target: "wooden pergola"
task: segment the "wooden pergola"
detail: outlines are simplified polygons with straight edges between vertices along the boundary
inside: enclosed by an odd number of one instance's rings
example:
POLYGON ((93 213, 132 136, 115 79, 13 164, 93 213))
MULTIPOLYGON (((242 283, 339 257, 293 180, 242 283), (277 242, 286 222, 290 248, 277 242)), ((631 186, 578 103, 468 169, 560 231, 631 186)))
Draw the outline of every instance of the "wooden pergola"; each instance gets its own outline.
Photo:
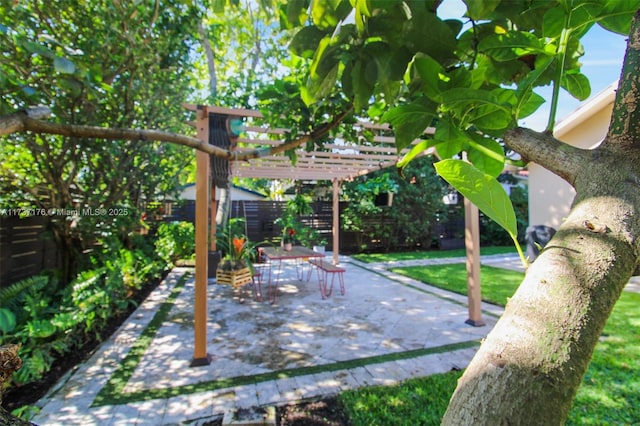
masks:
MULTIPOLYGON (((275 129, 263 124, 261 113, 253 110, 224 108, 215 106, 185 105, 187 109, 196 112, 197 138, 204 142, 210 142, 210 120, 215 117, 217 123, 226 123, 226 131, 233 142, 230 148, 229 163, 229 174, 234 177, 302 180, 331 180, 333 189, 333 261, 337 264, 339 255, 339 190, 342 182, 378 170, 395 166, 409 148, 398 153, 395 144, 395 137, 390 126, 360 122, 354 125, 356 132, 372 132, 374 137, 355 141, 336 139, 320 148, 316 147, 309 152, 304 145, 295 148, 297 159, 295 166, 283 152, 273 152, 288 146, 284 138, 287 129, 275 129), (235 132, 240 119, 242 124, 242 132, 236 136, 235 132)), ((195 341, 192 365, 206 365, 211 361, 206 349, 208 255, 210 250, 215 250, 215 226, 210 226, 210 219, 215 209, 215 185, 211 185, 210 154, 199 150, 196 155, 197 168, 196 189, 195 236, 196 254, 194 317, 195 341)), ((478 209, 465 199, 467 263, 469 294, 469 324, 482 326, 480 300, 479 241, 478 209)), ((425 133, 432 134, 434 129, 429 128, 425 133)))

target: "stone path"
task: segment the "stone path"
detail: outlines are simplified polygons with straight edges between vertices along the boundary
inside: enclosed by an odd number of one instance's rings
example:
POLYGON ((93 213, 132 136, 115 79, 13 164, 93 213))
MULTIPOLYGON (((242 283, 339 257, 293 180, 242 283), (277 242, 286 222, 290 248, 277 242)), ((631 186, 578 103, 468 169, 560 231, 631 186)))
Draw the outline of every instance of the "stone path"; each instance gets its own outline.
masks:
MULTIPOLYGON (((412 377, 425 376, 465 367, 477 349, 479 340, 486 336, 502 312, 499 306, 482 304, 486 327, 473 328, 463 323, 467 318, 466 296, 456 295, 389 272, 386 267, 413 264, 417 262, 366 265, 344 257, 346 295, 336 292, 327 300, 321 300, 315 278, 308 282, 297 281, 294 267, 284 268, 277 305, 249 300, 242 304, 229 287, 209 284, 208 351, 214 358, 209 366, 190 367, 193 351, 193 270, 177 267, 109 340, 103 343, 90 359, 67 376, 38 405, 43 409, 33 421, 40 425, 154 425, 203 424, 234 409, 283 404, 306 398, 331 395, 348 389, 379 384, 393 384, 412 377)), ((482 263, 519 269, 519 262, 516 256, 486 256, 482 263)), ((465 259, 441 259, 419 264, 461 262, 465 259)), ((638 292, 637 282, 626 288, 638 292)))
POLYGON ((192 308, 194 284, 193 277, 180 281, 191 270, 176 268, 114 335, 100 347, 90 359, 62 381, 40 404, 42 411, 33 421, 40 425, 151 425, 202 424, 232 409, 281 404, 311 397, 331 395, 347 389, 380 384, 392 384, 413 377, 428 375, 465 367, 477 349, 479 340, 487 334, 501 312, 500 308, 485 304, 487 326, 476 328, 465 325, 467 311, 464 298, 344 259, 347 294, 334 293, 328 300, 321 300, 316 281, 299 282, 293 267, 285 268, 277 305, 251 300, 241 304, 228 286, 209 285, 208 352, 214 356, 209 366, 189 367, 193 352, 192 308), (162 319, 157 314, 167 307, 167 300, 173 302, 162 319))

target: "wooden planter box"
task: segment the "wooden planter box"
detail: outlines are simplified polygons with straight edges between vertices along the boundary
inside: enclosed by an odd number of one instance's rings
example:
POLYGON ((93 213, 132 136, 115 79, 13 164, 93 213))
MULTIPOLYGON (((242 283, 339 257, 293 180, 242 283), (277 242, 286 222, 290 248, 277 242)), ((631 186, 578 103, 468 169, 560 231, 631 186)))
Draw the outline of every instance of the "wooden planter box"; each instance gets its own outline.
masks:
POLYGON ((234 287, 239 287, 247 284, 252 281, 252 275, 250 270, 248 267, 243 269, 228 271, 216 270, 216 278, 218 284, 232 285, 234 287))

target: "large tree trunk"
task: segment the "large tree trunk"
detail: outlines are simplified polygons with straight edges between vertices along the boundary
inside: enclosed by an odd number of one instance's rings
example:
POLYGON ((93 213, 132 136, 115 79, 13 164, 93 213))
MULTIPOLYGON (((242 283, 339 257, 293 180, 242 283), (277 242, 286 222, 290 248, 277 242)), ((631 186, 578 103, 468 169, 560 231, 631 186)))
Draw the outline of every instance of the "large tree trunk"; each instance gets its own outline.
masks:
POLYGON ((485 341, 460 380, 443 420, 444 425, 551 425, 564 423, 605 323, 624 287, 638 266, 640 250, 640 155, 638 129, 640 74, 634 72, 639 62, 638 14, 633 25, 609 134, 606 139, 597 149, 590 151, 580 150, 555 140, 551 136, 522 129, 511 131, 506 138, 507 144, 526 158, 544 166, 565 179, 575 187, 577 194, 570 215, 536 261, 529 269, 522 284, 506 307, 504 314, 485 341))
MULTIPOLYGON (((2 404, 2 394, 6 383, 9 383, 12 375, 16 371, 22 366, 22 360, 18 357, 19 345, 2 345, 0 348, 0 405, 2 404)), ((23 420, 12 415, 0 406, 0 424, 4 426, 19 426, 32 425, 32 423, 23 420)))

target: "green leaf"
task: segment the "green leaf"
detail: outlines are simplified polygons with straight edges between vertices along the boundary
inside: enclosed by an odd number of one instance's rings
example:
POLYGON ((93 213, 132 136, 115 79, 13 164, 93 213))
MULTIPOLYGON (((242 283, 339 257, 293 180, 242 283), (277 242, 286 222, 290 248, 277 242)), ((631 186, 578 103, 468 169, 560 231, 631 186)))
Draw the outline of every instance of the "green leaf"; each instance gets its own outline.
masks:
POLYGON ((512 91, 504 89, 494 89, 493 91, 479 90, 467 88, 453 88, 442 93, 443 105, 442 103, 443 110, 453 112, 462 123, 466 125, 473 124, 482 129, 488 131, 505 129, 510 126, 513 119, 512 106, 515 102, 515 97, 512 91))
POLYGON ((510 61, 526 55, 544 53, 544 43, 534 35, 526 32, 513 31, 505 34, 495 34, 487 37, 482 40, 479 45, 479 49, 495 60, 500 61, 510 61))
POLYGON ((321 29, 330 29, 335 27, 341 20, 345 19, 348 14, 352 9, 352 8, 348 0, 315 0, 312 5, 311 14, 314 24, 321 29))
POLYGON ((434 164, 437 173, 458 191, 475 205, 486 215, 497 223, 509 233, 513 240, 517 241, 517 225, 515 213, 509 197, 500 183, 493 177, 480 171, 472 165, 461 160, 446 159, 434 164))
POLYGON ((586 2, 575 5, 577 6, 571 10, 568 27, 574 31, 579 31, 586 26, 592 25, 596 18, 601 13, 603 6, 602 4, 593 2, 586 2))
POLYGON ((303 28, 295 34, 289 46, 290 50, 297 55, 306 58, 312 58, 321 41, 325 35, 325 33, 314 26, 309 26, 303 28))
POLYGON ((3 333, 8 333, 14 330, 16 326, 16 318, 12 311, 5 308, 0 308, 0 331, 3 333))
POLYGON ((56 57, 53 64, 56 71, 63 74, 72 74, 75 72, 76 68, 75 64, 67 58, 61 57, 56 57))
POLYGON ((529 116, 535 112, 543 103, 544 105, 545 100, 542 96, 532 91, 530 91, 522 96, 519 101, 518 108, 516 111, 516 119, 521 119, 529 116))
POLYGON ((501 102, 496 95, 496 92, 484 90, 464 88, 454 88, 443 92, 443 105, 449 108, 457 108, 462 107, 466 108, 473 105, 482 104, 487 104, 506 110, 510 109, 510 107, 501 102))
POLYGON ((499 176, 502 172, 504 168, 505 159, 503 147, 496 140, 476 135, 469 135, 468 144, 470 148, 468 152, 468 159, 476 168, 493 177, 499 176))
POLYGON ((28 41, 22 41, 20 44, 28 51, 42 56, 54 59, 56 56, 54 52, 45 46, 39 43, 28 41))
POLYGON ((353 0, 352 4, 355 10, 355 20, 357 28, 359 33, 365 33, 365 17, 372 16, 369 7, 369 0, 353 0))
POLYGON ((435 115, 435 106, 423 98, 412 103, 402 105, 392 108, 383 115, 380 121, 387 122, 393 126, 396 139, 396 145, 398 152, 410 145, 416 138, 420 137, 431 123, 435 115))
POLYGON ((428 149, 434 146, 437 141, 433 139, 429 139, 427 140, 423 140, 413 146, 409 152, 397 163, 397 167, 402 168, 406 167, 410 162, 418 156, 424 153, 428 149))
POLYGON ((349 75, 353 90, 354 107, 356 111, 358 111, 365 107, 369 102, 374 90, 374 83, 367 76, 367 66, 362 61, 358 61, 354 65, 350 75, 349 75))
POLYGON ((35 338, 44 338, 48 337, 52 335, 56 332, 56 327, 48 321, 39 320, 28 321, 27 325, 29 336, 35 338))
POLYGON ((496 8, 500 4, 501 0, 463 0, 467 7, 467 15, 472 19, 476 20, 489 19, 491 14, 496 8))
POLYGON ((565 89, 575 98, 581 101, 585 100, 589 97, 591 93, 591 89, 589 79, 584 75, 580 73, 570 73, 564 75, 561 82, 561 86, 565 89))
POLYGON ((380 92, 384 95, 386 99, 394 99, 396 96, 408 62, 411 58, 411 55, 405 56, 406 51, 401 49, 395 52, 386 43, 380 42, 371 42, 365 47, 364 52, 368 59, 366 68, 367 83, 377 85, 380 92))
POLYGON ((281 13, 280 13, 282 25, 284 28, 291 29, 303 25, 307 16, 306 12, 309 5, 309 0, 289 0, 286 5, 281 6, 281 13))
POLYGON ((339 67, 339 59, 334 55, 336 48, 331 45, 331 36, 325 36, 320 42, 311 66, 308 79, 306 85, 301 88, 301 92, 302 98, 306 105, 310 105, 325 96, 332 90, 336 83, 339 67))
POLYGON ((438 154, 442 158, 451 158, 466 148, 468 139, 467 135, 459 129, 449 116, 443 116, 438 121, 434 137, 438 154))
POLYGON ((540 56, 535 63, 535 69, 528 74, 518 85, 518 89, 516 91, 516 96, 518 101, 515 107, 515 112, 516 118, 526 117, 535 111, 544 101, 544 99, 540 102, 540 96, 536 94, 533 94, 533 88, 539 85, 538 83, 541 79, 541 76, 544 74, 554 61, 554 58, 550 56, 540 56))
POLYGON ((629 33, 632 19, 634 14, 640 7, 640 0, 629 0, 625 1, 617 0, 604 0, 603 9, 599 17, 600 19, 598 22, 603 28, 616 33, 627 36, 629 33))
POLYGON ((314 103, 318 100, 328 95, 332 88, 334 87, 337 80, 338 70, 338 65, 336 64, 335 66, 322 76, 315 78, 311 78, 307 81, 307 85, 301 88, 301 96, 304 103, 308 106, 314 103))
POLYGON ((414 66, 424 84, 424 92, 429 98, 437 102, 441 102, 441 95, 442 91, 441 86, 442 81, 441 78, 445 73, 444 68, 434 59, 428 56, 421 55, 414 58, 414 66))
POLYGON ((567 19, 566 13, 562 6, 557 5, 546 12, 543 18, 542 26, 543 30, 543 36, 550 38, 555 38, 559 37, 566 25, 567 19))
POLYGON ((506 110, 502 108, 497 108, 493 105, 478 105, 471 110, 466 117, 466 122, 473 125, 482 130, 489 132, 497 130, 505 130, 511 126, 513 122, 513 117, 510 110, 506 110))
POLYGON ((410 21, 405 22, 403 26, 403 38, 405 46, 411 51, 415 53, 419 52, 427 54, 432 57, 441 62, 447 61, 455 56, 453 53, 457 45, 456 36, 449 25, 441 20, 433 13, 431 13, 422 8, 412 11, 415 13, 410 21))

